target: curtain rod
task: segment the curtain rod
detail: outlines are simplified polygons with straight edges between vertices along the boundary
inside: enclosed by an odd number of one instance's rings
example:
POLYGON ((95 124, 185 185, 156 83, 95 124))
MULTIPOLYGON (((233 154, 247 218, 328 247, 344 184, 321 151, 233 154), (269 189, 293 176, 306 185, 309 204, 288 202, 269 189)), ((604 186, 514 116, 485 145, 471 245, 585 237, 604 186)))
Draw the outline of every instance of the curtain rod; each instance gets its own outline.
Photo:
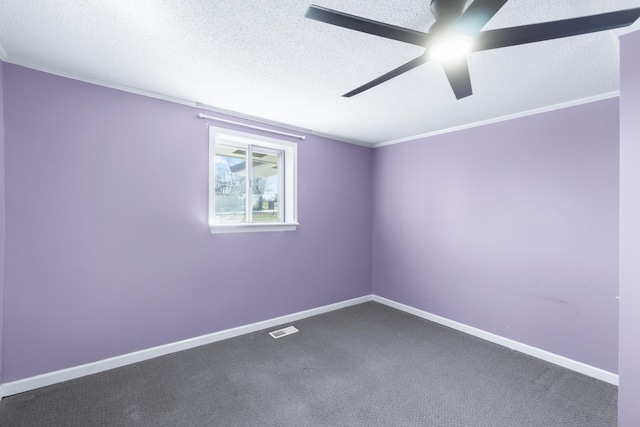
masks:
POLYGON ((242 123, 225 119, 218 118, 206 115, 202 113, 198 113, 198 117, 204 119, 209 119, 213 120, 227 123, 244 127, 253 129, 272 133, 304 140, 306 136, 301 135, 283 132, 270 129, 266 128, 242 123))

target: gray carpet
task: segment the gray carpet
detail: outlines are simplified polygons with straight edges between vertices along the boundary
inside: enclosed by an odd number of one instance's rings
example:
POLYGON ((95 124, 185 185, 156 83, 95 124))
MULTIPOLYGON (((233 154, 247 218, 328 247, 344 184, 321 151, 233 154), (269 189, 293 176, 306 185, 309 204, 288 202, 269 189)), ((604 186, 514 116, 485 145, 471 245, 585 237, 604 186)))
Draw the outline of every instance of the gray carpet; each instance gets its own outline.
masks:
POLYGON ((371 302, 294 322, 300 332, 275 340, 262 331, 9 397, 0 401, 0 425, 16 427, 57 426, 134 426, 138 427, 181 426, 366 426, 519 427, 533 426, 574 427, 613 427, 617 425, 617 391, 616 387, 404 313, 377 303, 371 302))

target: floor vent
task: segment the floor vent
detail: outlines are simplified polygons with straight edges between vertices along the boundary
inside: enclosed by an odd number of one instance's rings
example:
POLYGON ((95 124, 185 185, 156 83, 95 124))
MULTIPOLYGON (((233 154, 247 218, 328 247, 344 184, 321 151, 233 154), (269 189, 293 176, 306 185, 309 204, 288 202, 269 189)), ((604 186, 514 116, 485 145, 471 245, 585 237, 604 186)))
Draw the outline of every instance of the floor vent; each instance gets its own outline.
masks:
POLYGON ((277 339, 278 338, 298 332, 298 328, 297 330, 294 326, 290 326, 285 328, 268 333, 272 336, 272 337, 277 339))

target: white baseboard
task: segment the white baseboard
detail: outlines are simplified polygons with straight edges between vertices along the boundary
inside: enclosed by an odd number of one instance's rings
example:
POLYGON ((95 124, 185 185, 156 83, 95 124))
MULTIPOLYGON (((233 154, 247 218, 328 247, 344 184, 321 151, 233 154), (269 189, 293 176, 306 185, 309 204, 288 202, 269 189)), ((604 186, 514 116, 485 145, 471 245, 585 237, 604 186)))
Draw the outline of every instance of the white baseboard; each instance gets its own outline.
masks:
POLYGON ((374 301, 425 319, 532 356, 618 386, 618 375, 577 361, 506 338, 454 321, 375 295, 367 295, 361 297, 263 321, 210 334, 106 359, 11 382, 0 384, 0 398, 100 372, 150 359, 226 339, 296 321, 302 319, 370 301, 374 301))
POLYGON ((184 350, 253 332, 296 321, 305 318, 370 301, 372 300, 372 294, 361 297, 263 321, 210 334, 143 350, 82 365, 10 382, 0 385, 0 399, 4 396, 8 396, 96 373, 131 364, 184 350))
POLYGON ((371 296, 374 301, 417 316, 451 328, 488 341, 560 366, 606 382, 618 386, 619 382, 618 375, 550 352, 472 327, 410 306, 403 304, 375 295, 371 296))

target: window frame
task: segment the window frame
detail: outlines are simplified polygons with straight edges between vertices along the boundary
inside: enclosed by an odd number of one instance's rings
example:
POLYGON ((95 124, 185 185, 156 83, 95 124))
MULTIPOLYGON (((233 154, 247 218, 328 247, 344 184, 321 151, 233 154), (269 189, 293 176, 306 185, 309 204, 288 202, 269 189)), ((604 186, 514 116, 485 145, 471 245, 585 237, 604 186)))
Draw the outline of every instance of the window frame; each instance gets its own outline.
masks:
POLYGON ((209 126, 209 203, 208 224, 212 234, 225 233, 283 231, 295 231, 298 225, 297 208, 297 143, 218 127, 209 126), (217 145, 242 148, 246 150, 246 159, 252 159, 254 149, 270 152, 280 152, 279 169, 278 196, 278 222, 252 222, 251 185, 253 168, 252 161, 247 171, 245 208, 247 222, 227 223, 215 222, 215 149, 217 145))

